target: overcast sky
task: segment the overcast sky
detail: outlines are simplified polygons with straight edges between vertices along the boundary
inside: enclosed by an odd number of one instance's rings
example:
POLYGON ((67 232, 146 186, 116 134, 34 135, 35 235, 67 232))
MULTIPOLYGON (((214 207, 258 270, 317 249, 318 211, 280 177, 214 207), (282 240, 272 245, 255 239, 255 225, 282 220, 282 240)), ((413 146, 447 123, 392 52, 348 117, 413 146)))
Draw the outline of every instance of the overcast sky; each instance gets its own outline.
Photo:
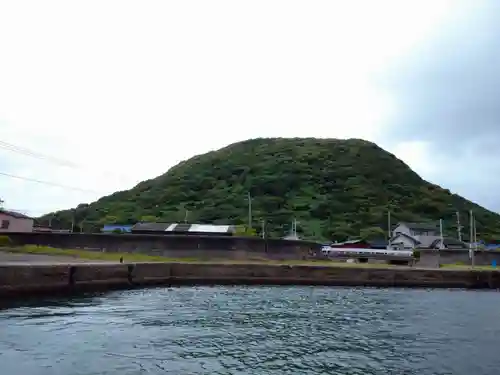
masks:
POLYGON ((500 68, 500 1, 469 0, 263 1, 65 1, 0 1, 0 196, 8 207, 36 215, 89 202, 117 190, 129 189, 141 180, 158 176, 183 159, 249 138, 275 136, 296 137, 364 138, 375 142, 394 153, 425 178, 499 212, 500 196, 494 192, 500 184, 500 68), (65 185, 83 190, 60 188, 10 177, 5 174, 65 185), (49 160, 29 156, 21 148, 53 158, 49 160))

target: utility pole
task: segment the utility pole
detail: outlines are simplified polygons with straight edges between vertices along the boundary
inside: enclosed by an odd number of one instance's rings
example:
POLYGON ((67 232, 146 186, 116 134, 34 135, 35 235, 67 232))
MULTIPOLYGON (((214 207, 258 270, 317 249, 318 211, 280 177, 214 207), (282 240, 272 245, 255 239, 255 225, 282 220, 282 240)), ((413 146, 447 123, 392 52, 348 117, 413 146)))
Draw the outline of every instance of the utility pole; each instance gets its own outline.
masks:
POLYGON ((252 229, 252 205, 251 200, 252 200, 250 192, 249 191, 247 195, 248 199, 248 228, 251 229, 252 229))
POLYGON ((186 208, 185 213, 184 223, 187 223, 188 219, 188 216, 189 212, 186 208))
POLYGON ((475 265, 475 254, 473 246, 474 234, 473 235, 474 229, 474 222, 472 210, 469 211, 470 221, 470 242, 470 250, 471 264, 473 268, 475 265))
POLYGON ((391 249, 391 240, 392 236, 391 229, 391 213, 389 209, 388 212, 388 229, 387 227, 388 235, 388 243, 387 248, 390 249, 391 249))
POLYGON ((294 238, 297 239, 298 239, 297 232, 297 225, 298 221, 294 218, 292 222, 292 233, 294 238))
POLYGON ((262 227, 261 230, 262 238, 265 239, 265 222, 263 219, 261 223, 262 227))
POLYGON ((439 247, 441 251, 444 247, 444 243, 443 230, 443 221, 444 220, 440 219, 440 247, 439 247))
POLYGON ((72 218, 71 225, 71 233, 75 232, 74 231, 74 227, 76 223, 75 224, 76 218, 76 209, 72 209, 71 212, 72 216, 71 220, 72 218))
POLYGON ((392 237, 391 228, 391 213, 392 212, 388 211, 388 238, 390 239, 392 237))
POLYGON ((456 211, 457 222, 457 226, 458 240, 461 241, 462 241, 461 229, 462 229, 460 222, 460 215, 459 211, 456 211))
POLYGON ((478 249, 477 236, 477 232, 476 221, 475 216, 473 222, 474 226, 473 224, 474 234, 474 245, 476 251, 478 249))

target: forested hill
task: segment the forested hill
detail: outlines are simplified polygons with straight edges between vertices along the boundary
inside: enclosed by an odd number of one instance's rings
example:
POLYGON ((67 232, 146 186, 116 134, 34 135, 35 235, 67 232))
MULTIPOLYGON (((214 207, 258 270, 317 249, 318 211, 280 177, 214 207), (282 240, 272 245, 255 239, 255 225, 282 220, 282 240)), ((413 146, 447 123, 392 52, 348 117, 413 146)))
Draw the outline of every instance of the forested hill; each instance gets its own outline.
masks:
MULTIPOLYGON (((73 210, 66 210, 51 214, 53 226, 69 228, 73 214, 78 227, 83 220, 85 229, 113 223, 130 224, 140 221, 180 222, 187 216, 189 222, 245 224, 248 219, 247 192, 251 193, 252 201, 253 227, 260 227, 262 219, 266 221, 269 233, 274 236, 284 236, 290 229, 293 219, 297 220, 297 233, 307 238, 342 240, 351 236, 381 234, 387 229, 387 211, 391 211, 393 221, 410 221, 414 222, 444 219, 446 232, 455 233, 455 211, 460 211, 463 223, 467 223, 468 210, 473 209, 477 220, 478 237, 500 238, 500 216, 440 187, 426 182, 400 160, 371 142, 355 139, 348 140, 301 138, 270 138, 249 140, 230 145, 222 149, 194 157, 177 165, 159 177, 139 183, 136 187, 104 197, 91 204, 82 204, 73 210)), ((49 215, 40 218, 40 223, 47 223, 49 215)), ((464 233, 469 233, 465 224, 464 233)))

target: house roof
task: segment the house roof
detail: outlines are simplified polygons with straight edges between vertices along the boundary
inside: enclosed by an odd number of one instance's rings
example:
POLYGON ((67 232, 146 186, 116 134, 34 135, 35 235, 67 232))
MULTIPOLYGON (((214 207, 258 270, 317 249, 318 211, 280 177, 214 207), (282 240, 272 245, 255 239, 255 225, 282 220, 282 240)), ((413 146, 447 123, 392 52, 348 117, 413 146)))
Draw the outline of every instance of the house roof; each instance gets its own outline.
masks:
POLYGON ((400 225, 404 225, 413 230, 438 230, 438 226, 436 222, 419 223, 405 222, 401 222, 397 224, 400 225))
POLYGON ((354 244, 365 243, 369 245, 370 247, 375 248, 375 247, 380 248, 386 248, 388 243, 385 239, 375 239, 371 240, 357 239, 352 239, 342 242, 336 242, 332 244, 329 245, 332 246, 338 246, 354 244))
POLYGON ((433 247, 433 244, 440 240, 441 237, 439 236, 420 236, 420 247, 425 248, 429 248, 433 247))
POLYGON ((496 250, 500 249, 500 244, 486 244, 485 247, 486 250, 496 250))
MULTIPOLYGON (((468 246, 466 243, 457 239, 448 237, 443 238, 443 243, 445 247, 451 246, 454 247, 460 247, 467 248, 468 246)), ((429 247, 434 248, 438 246, 440 241, 440 237, 439 239, 434 240, 429 247)))
POLYGON ((102 229, 100 230, 103 232, 107 232, 116 230, 120 230, 124 232, 130 232, 132 225, 120 225, 117 224, 113 225, 104 225, 102 229))
POLYGON ((32 218, 19 212, 13 211, 8 210, 0 209, 0 213, 5 215, 10 216, 17 219, 32 219, 32 218))
POLYGON ((371 248, 386 248, 388 244, 388 241, 384 239, 381 239, 377 240, 373 240, 367 241, 371 248))
POLYGON ((136 223, 136 224, 132 226, 131 230, 134 231, 157 231, 159 232, 166 231, 170 225, 169 223, 149 223, 146 222, 142 223, 136 223))
POLYGON ((351 244, 355 244, 363 242, 365 242, 364 240, 360 239, 350 239, 352 240, 348 240, 341 242, 336 242, 332 245, 340 245, 351 244))
POLYGON ((223 225, 201 224, 169 223, 137 223, 132 227, 132 231, 174 232, 183 233, 189 232, 194 233, 229 233, 234 232, 234 226, 230 225, 223 225))
POLYGON ((392 243, 399 237, 404 237, 408 239, 409 239, 416 244, 420 244, 420 241, 419 241, 413 237, 404 233, 397 233, 397 235, 391 238, 390 242, 392 243))

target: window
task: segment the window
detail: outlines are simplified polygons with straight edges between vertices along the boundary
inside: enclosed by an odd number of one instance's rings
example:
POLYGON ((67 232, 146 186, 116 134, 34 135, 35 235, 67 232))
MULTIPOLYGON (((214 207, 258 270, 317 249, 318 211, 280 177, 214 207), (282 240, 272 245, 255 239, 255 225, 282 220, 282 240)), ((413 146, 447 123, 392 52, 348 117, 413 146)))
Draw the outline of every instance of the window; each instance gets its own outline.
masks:
POLYGON ((10 225, 10 221, 8 220, 3 220, 1 221, 1 225, 0 229, 8 229, 10 225))

